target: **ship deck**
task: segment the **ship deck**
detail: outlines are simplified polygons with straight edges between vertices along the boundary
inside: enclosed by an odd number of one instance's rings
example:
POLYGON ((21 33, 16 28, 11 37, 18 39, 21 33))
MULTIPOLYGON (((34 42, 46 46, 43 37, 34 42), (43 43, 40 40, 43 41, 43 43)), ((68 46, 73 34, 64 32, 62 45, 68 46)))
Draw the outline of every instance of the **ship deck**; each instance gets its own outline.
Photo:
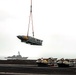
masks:
POLYGON ((76 74, 76 67, 65 68, 53 67, 38 67, 35 65, 36 66, 32 65, 25 65, 15 64, 17 65, 13 64, 4 64, 6 65, 2 64, 4 65, 0 64, 0 72, 4 72, 8 73, 6 72, 13 73, 27 73, 32 74, 30 73, 37 74, 76 74))
MULTIPOLYGON (((59 74, 71 75, 76 74, 76 67, 63 67, 65 68, 61 67, 38 67, 37 63, 36 65, 36 60, 23 60, 25 61, 21 60, 23 61, 19 60, 0 60, 0 73, 4 73, 3 74, 4 75, 21 75, 19 74, 24 75, 22 74, 29 75, 58 75, 56 74, 60 75, 59 74), (12 73, 13 73, 14 74, 12 74, 12 73)), ((1 75, 2 75, 2 74, 1 74, 1 75)))

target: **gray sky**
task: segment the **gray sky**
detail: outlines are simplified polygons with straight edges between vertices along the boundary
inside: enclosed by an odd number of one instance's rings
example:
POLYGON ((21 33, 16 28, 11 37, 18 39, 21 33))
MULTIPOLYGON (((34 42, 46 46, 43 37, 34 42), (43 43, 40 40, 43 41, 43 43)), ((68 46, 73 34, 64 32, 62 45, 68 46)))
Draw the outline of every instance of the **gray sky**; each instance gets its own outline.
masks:
MULTIPOLYGON (((34 24, 35 38, 37 38, 43 40, 43 46, 33 46, 23 43, 21 43, 19 39, 15 36, 20 35, 27 35, 27 31, 29 19, 30 4, 30 0, 0 0, 0 56, 10 56, 16 54, 19 50, 22 56, 28 56, 30 58, 48 57, 52 57, 63 58, 61 57, 68 58, 76 58, 76 0, 33 0, 33 18, 34 24)), ((31 33, 31 29, 32 29, 30 26, 30 36, 32 35, 31 33)))

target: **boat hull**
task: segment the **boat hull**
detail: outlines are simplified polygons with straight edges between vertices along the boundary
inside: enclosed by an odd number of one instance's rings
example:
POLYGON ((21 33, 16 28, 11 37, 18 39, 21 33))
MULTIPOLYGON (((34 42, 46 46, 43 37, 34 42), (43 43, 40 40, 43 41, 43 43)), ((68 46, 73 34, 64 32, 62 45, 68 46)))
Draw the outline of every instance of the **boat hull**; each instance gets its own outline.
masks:
POLYGON ((46 63, 37 63, 38 67, 48 67, 48 64, 46 63))
POLYGON ((43 41, 39 39, 29 36, 20 35, 16 37, 22 41, 20 42, 24 42, 31 45, 42 45, 42 43, 43 41))
POLYGON ((70 67, 69 64, 60 63, 56 64, 59 66, 57 67, 70 67))

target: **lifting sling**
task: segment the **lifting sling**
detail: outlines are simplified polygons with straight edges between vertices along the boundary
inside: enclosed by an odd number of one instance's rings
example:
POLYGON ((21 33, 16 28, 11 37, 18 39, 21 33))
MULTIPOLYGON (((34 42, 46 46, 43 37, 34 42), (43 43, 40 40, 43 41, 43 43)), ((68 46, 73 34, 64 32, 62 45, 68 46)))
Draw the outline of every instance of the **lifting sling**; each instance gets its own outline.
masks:
POLYGON ((32 8, 32 0, 31 0, 30 11, 29 21, 28 26, 27 36, 29 36, 29 32, 30 24, 31 21, 32 27, 32 33, 34 38, 34 30, 33 23, 33 19, 32 8))

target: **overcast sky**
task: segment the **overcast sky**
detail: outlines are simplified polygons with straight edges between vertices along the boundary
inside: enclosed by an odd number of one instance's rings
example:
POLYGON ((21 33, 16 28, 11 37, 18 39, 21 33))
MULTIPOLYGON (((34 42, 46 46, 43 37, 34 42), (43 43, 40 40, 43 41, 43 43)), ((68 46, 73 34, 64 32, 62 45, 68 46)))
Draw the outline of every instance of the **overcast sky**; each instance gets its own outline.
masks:
MULTIPOLYGON (((35 38, 37 38, 43 40, 43 45, 41 46, 37 46, 29 45, 25 43, 23 43, 15 36, 20 35, 27 35, 28 24, 29 20, 30 8, 30 0, 0 0, 0 56, 9 56, 16 55, 19 50, 22 56, 26 56, 30 58, 50 57, 55 57, 60 58, 64 57, 65 58, 76 58, 76 0, 33 0, 33 21, 35 34, 35 38)), ((32 36, 31 31, 32 27, 30 27, 30 34, 28 35, 32 36)))

